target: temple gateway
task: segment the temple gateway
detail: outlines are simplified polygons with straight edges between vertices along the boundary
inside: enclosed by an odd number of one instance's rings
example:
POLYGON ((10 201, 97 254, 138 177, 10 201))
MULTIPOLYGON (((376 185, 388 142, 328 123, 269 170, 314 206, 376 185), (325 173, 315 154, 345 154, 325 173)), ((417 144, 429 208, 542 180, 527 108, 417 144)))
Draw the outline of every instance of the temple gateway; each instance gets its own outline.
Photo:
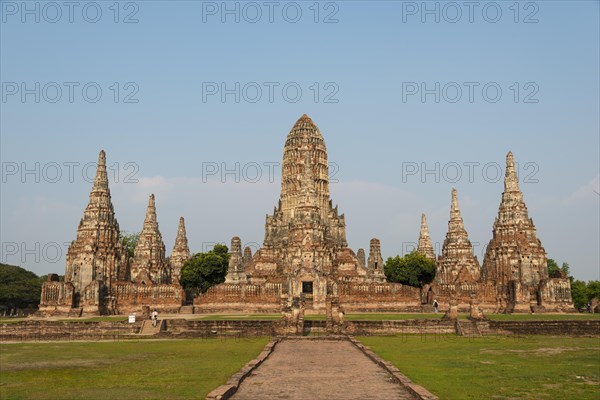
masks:
MULTIPOLYGON (((282 169, 281 196, 271 215, 266 216, 264 244, 254 255, 249 247, 242 249, 240 237, 232 237, 230 250, 231 254, 226 281, 193 298, 194 313, 233 312, 240 313, 281 312, 300 306, 309 313, 325 313, 336 307, 348 312, 388 312, 428 310, 435 297, 443 310, 453 304, 460 312, 475 307, 489 313, 518 312, 554 312, 573 311, 568 278, 549 278, 546 255, 520 191, 512 153, 507 154, 504 192, 482 266, 477 259, 462 220, 457 191, 452 189, 448 232, 440 255, 436 257, 423 213, 417 251, 437 264, 435 281, 421 288, 386 282, 379 240, 371 238, 368 257, 363 249, 351 250, 346 242, 346 220, 330 199, 327 152, 322 134, 310 118, 304 114, 292 128, 285 142, 282 169)), ((122 244, 108 185, 105 155, 101 150, 89 203, 67 254, 65 280, 60 283, 57 275, 51 274, 42 289, 40 312, 47 314, 124 314, 141 311, 148 306, 164 312, 178 312, 186 303, 185 294, 179 282, 180 269, 190 256, 183 217, 181 218, 172 255, 167 258, 157 220, 155 198, 150 194, 144 225, 133 257, 129 257, 122 244)))

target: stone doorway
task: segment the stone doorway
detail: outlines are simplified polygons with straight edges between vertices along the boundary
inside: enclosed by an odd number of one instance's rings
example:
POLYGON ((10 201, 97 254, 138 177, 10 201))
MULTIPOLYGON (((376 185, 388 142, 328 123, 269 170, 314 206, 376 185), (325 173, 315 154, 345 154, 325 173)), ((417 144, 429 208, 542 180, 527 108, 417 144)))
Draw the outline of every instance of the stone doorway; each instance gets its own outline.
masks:
POLYGON ((302 284, 302 293, 305 295, 309 295, 309 293, 312 297, 313 291, 313 282, 311 281, 303 281, 302 284))
POLYGON ((73 299, 72 308, 79 308, 80 306, 80 293, 76 293, 73 295, 73 299))

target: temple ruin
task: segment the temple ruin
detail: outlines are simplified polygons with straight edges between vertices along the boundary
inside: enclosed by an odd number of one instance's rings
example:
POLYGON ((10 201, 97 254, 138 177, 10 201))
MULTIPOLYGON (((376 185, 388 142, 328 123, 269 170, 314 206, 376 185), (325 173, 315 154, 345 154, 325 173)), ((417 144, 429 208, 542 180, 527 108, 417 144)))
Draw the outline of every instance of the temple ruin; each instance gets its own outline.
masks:
MULTIPOLYGON (((242 249, 242 240, 235 235, 231 240, 228 272, 224 282, 193 298, 194 312, 241 312, 245 313, 278 312, 297 317, 298 311, 341 315, 345 312, 425 311, 436 298, 443 311, 451 302, 458 311, 467 312, 476 304, 484 312, 572 311, 569 279, 562 278, 548 279, 546 255, 526 208, 515 171, 512 153, 508 154, 502 199, 482 267, 474 254, 459 207, 457 190, 453 189, 447 235, 440 256, 436 256, 428 230, 426 216, 422 215, 417 252, 436 263, 436 277, 432 283, 421 288, 386 282, 379 239, 371 238, 368 256, 362 248, 355 252, 349 248, 346 238, 346 219, 330 199, 327 151, 320 129, 304 114, 291 129, 285 142, 282 167, 281 194, 272 214, 266 216, 263 246, 253 254, 249 247, 242 249)), ((61 283, 54 274, 43 284, 40 311, 46 314, 121 314, 135 312, 147 307, 176 312, 186 303, 185 294, 179 283, 181 269, 190 255, 183 216, 180 220, 172 255, 167 258, 158 222, 154 195, 150 195, 143 227, 133 258, 129 258, 123 246, 108 187, 105 154, 101 150, 90 200, 67 255, 65 280, 61 283)))
MULTIPOLYGON (((177 279, 173 279, 172 272, 174 268, 165 257, 165 247, 158 227, 154 195, 150 195, 143 228, 135 250, 135 256, 130 259, 123 244, 111 199, 107 176, 105 151, 100 151, 97 170, 88 204, 77 230, 77 238, 70 245, 67 254, 64 282, 59 282, 57 274, 50 274, 42 287, 40 311, 44 315, 125 314, 141 310, 145 307, 158 307, 162 310, 178 311, 184 299, 184 293, 177 279)), ((180 242, 185 242, 187 247, 187 239, 181 237, 180 242)), ((177 253, 175 259, 181 258, 181 253, 177 253)), ((184 227, 181 234, 185 236, 184 227)))

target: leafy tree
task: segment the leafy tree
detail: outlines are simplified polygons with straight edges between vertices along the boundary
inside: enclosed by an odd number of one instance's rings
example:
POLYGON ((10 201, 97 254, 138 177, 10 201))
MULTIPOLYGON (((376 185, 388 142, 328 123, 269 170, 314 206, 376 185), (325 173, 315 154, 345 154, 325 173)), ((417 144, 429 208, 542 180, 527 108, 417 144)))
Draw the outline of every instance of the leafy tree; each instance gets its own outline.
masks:
POLYGON ((423 255, 414 251, 402 257, 398 256, 394 257, 389 257, 384 266, 384 270, 388 281, 416 287, 420 287, 431 282, 435 276, 436 267, 434 262, 428 259, 423 255))
POLYGON ((561 276, 561 270, 558 264, 552 259, 547 259, 548 272, 548 276, 551 278, 560 278, 561 276))
MULTIPOLYGON (((47 275, 43 275, 38 278, 40 282, 40 286, 41 285, 48 279, 48 275, 46 274, 47 275)), ((58 275, 59 281, 60 282, 64 282, 64 275, 58 275)))
POLYGON ((129 258, 133 258, 134 257, 134 253, 135 247, 136 247, 139 240, 140 234, 140 232, 129 233, 125 231, 121 233, 121 240, 125 249, 126 249, 129 258))
POLYGON ((560 270, 562 274, 563 277, 569 277, 570 275, 570 267, 568 263, 567 262, 563 262, 561 267, 560 270))
POLYGON ((184 264, 182 268, 180 281, 185 290, 189 290, 194 289, 199 290, 203 293, 207 291, 211 286, 224 282, 228 267, 229 258, 228 249, 226 245, 216 244, 212 250, 206 253, 198 253, 194 255, 188 260, 184 264))
POLYGON ((588 290, 587 286, 585 282, 580 280, 576 280, 571 283, 571 292, 573 301, 575 308, 579 310, 583 308, 589 302, 588 295, 588 290))
POLYGON ((10 308, 24 308, 38 305, 40 301, 41 289, 42 282, 36 274, 21 267, 4 264, 0 264, 0 304, 10 308))
POLYGON ((595 298, 596 299, 600 300, 600 281, 589 281, 587 285, 587 289, 588 301, 590 301, 595 298))

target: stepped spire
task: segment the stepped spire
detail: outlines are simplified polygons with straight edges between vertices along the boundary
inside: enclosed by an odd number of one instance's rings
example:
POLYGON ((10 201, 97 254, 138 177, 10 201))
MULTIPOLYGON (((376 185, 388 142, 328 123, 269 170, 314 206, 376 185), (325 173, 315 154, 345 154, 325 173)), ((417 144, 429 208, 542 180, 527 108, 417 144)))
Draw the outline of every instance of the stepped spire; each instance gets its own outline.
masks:
POLYGON ((231 239, 230 258, 228 268, 228 272, 225 279, 227 283, 238 283, 246 281, 246 276, 244 272, 244 261, 242 251, 241 239, 236 236, 231 239))
MULTIPOLYGON (((86 210, 86 214, 89 210, 95 216, 95 212, 104 210, 114 216, 113 205, 112 206, 106 167, 106 158, 104 150, 101 150, 99 154, 96 174, 94 180, 92 189, 89 198, 89 203, 86 210), (97 210, 98 206, 101 210, 97 210)), ((103 215, 100 217, 108 217, 108 215, 103 215)))
POLYGON ((541 242, 537 237, 535 225, 530 217, 521 192, 519 188, 518 180, 515 170, 512 151, 506 155, 506 171, 504 183, 504 190, 497 217, 493 227, 493 236, 486 249, 486 253, 483 264, 483 271, 484 279, 505 284, 511 281, 516 281, 526 285, 537 284, 540 280, 548 278, 546 254, 541 242))
POLYGON ((435 262, 436 258, 434 250, 429 233, 427 223, 426 216, 423 212, 421 219, 421 225, 419 238, 418 243, 417 252, 423 255, 427 258, 435 262))
POLYGON ((95 177, 92 191, 109 191, 108 185, 108 181, 106 169, 106 158, 105 151, 101 150, 98 157, 97 169, 95 177))
POLYGON ((96 174, 89 197, 89 201, 77 230, 77 239, 72 242, 68 250, 66 259, 67 263, 65 281, 73 283, 76 291, 80 291, 93 281, 100 280, 107 284, 117 280, 120 274, 126 274, 127 264, 122 258, 123 252, 120 240, 120 233, 111 199, 106 169, 106 155, 102 149, 99 154, 96 174))
POLYGON ((139 283, 149 284, 154 283, 169 283, 170 273, 165 257, 165 246, 158 226, 154 194, 151 194, 149 198, 143 228, 137 245, 135 249, 135 254, 132 269, 132 277, 139 283))
POLYGON ((252 249, 248 246, 247 245, 244 249, 242 258, 242 262, 244 269, 252 262, 252 249))
POLYGON ((506 158, 506 169, 505 173, 504 186, 505 192, 520 192, 517 176, 514 163, 513 155, 511 151, 508 151, 506 158))
POLYGON ((185 225, 184 218, 180 216, 179 224, 174 246, 171 255, 170 260, 172 272, 172 278, 175 283, 179 281, 181 269, 183 265, 190 257, 190 251, 188 246, 188 242, 185 225))
MULTIPOLYGON (((331 242, 337 247, 347 247, 344 215, 339 215, 337 207, 333 207, 329 191, 328 164, 325 142, 318 127, 307 115, 303 115, 294 125, 287 136, 283 154, 281 193, 279 203, 271 216, 267 216, 264 246, 290 246, 289 238, 304 248, 315 248, 331 242)), ((303 263, 309 265, 307 257, 303 263)))
POLYGON ((370 246, 369 255, 367 261, 367 270, 369 277, 375 280, 380 280, 385 279, 384 270, 384 263, 383 259, 381 255, 380 244, 380 240, 376 238, 370 239, 370 246))
POLYGON ((473 252, 473 248, 465 229, 458 201, 457 191, 453 187, 451 206, 450 219, 448 223, 448 231, 442 249, 442 254, 439 261, 436 276, 436 280, 440 283, 447 284, 479 281, 480 277, 480 268, 479 263, 473 252))
POLYGON ((184 219, 184 217, 180 217, 177 234, 174 247, 173 248, 173 253, 181 251, 186 252, 189 256, 189 250, 184 219))
POLYGON ((358 263, 359 267, 366 270, 367 266, 366 263, 366 259, 365 252, 363 248, 359 248, 361 249, 358 249, 357 254, 358 263))
POLYGON ((145 220, 142 235, 144 232, 149 233, 158 229, 156 214, 155 197, 152 193, 149 198, 147 207, 145 220))
POLYGON ((464 223, 462 218, 458 200, 457 190, 453 187, 451 195, 452 197, 451 204, 450 223, 455 224, 456 228, 464 230, 464 223))
POLYGON ((285 145, 282 167, 281 206, 285 217, 292 218, 298 206, 309 204, 319 208, 322 215, 326 216, 329 211, 329 199, 330 201, 327 152, 324 139, 319 129, 305 113, 294 125, 288 134, 285 145))

